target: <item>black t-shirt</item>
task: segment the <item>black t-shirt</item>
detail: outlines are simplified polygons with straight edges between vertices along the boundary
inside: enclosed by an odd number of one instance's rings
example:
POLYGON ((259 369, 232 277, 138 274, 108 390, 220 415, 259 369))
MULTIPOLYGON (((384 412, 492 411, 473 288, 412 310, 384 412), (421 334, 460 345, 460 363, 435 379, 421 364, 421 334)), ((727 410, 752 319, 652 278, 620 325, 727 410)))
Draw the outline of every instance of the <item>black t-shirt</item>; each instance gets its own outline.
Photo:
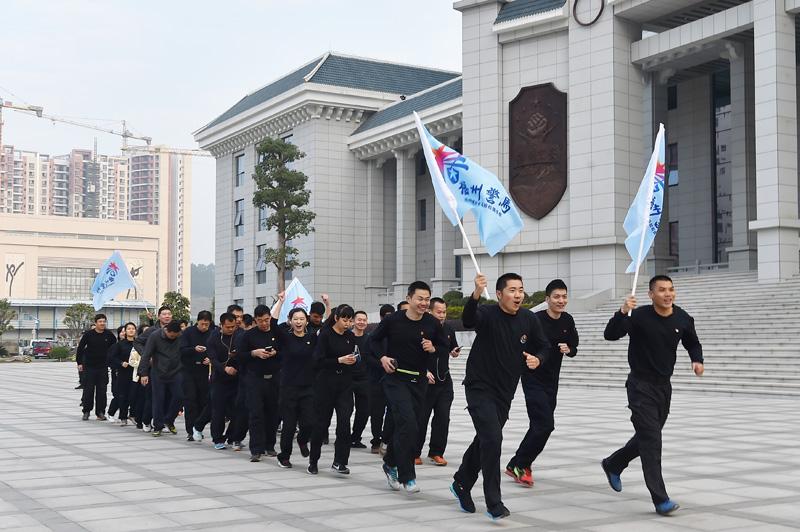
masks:
POLYGON ((577 353, 579 339, 573 317, 564 311, 558 319, 551 318, 545 309, 536 313, 538 319, 552 348, 552 356, 536 370, 528 370, 529 377, 549 388, 557 387, 558 385, 563 356, 574 357, 577 353), (570 349, 569 353, 562 355, 558 346, 559 343, 566 343, 570 349))
POLYGON ((462 320, 465 327, 474 329, 476 333, 467 361, 464 386, 491 392, 509 408, 521 375, 527 368, 523 351, 538 357, 543 364, 552 356, 552 349, 535 314, 525 309, 521 309, 515 314, 507 314, 497 305, 481 305, 471 296, 464 308, 462 320))
POLYGON ((384 319, 370 336, 371 348, 378 358, 388 356, 397 360, 399 369, 415 371, 424 376, 429 368, 429 360, 435 357, 435 353, 428 353, 422 349, 422 340, 427 339, 432 341, 436 350, 447 350, 448 342, 440 322, 430 314, 423 314, 420 320, 412 320, 407 317, 405 310, 394 313, 384 319), (388 352, 380 352, 384 347, 380 342, 384 339, 388 340, 385 348, 388 352))
POLYGON ((692 361, 702 363, 703 359, 702 347, 697 336, 693 318, 678 306, 673 306, 673 313, 666 317, 660 316, 651 304, 634 309, 630 317, 617 311, 607 325, 604 334, 606 340, 619 340, 627 334, 630 338, 628 350, 628 362, 633 375, 643 380, 659 382, 668 381, 673 372, 676 361, 677 346, 680 341, 687 350, 692 361))
POLYGON ((267 331, 262 331, 258 327, 254 327, 243 334, 239 343, 239 351, 244 361, 245 373, 261 377, 265 375, 275 375, 280 371, 281 359, 280 352, 275 356, 264 359, 251 355, 253 350, 267 348, 278 350, 277 332, 271 328, 267 331))
POLYGON ((352 332, 347 330, 340 334, 333 330, 332 326, 325 326, 318 332, 317 342, 314 353, 314 359, 317 369, 324 371, 340 371, 344 375, 352 375, 354 365, 339 364, 338 358, 342 356, 352 354, 356 345, 354 336, 352 332))
POLYGON ((282 327, 277 325, 277 321, 273 319, 271 327, 276 333, 281 360, 281 386, 309 386, 313 384, 314 370, 313 354, 316 346, 317 334, 306 332, 305 336, 299 337, 282 327))

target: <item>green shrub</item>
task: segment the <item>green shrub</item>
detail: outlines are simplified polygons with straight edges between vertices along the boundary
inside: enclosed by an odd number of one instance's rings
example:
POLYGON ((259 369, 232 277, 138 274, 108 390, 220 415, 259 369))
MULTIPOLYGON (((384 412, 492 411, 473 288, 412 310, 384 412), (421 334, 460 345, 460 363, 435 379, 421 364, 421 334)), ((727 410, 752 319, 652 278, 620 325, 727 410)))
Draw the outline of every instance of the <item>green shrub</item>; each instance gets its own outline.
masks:
POLYGON ((62 361, 70 357, 71 354, 70 349, 64 346, 54 346, 49 354, 49 358, 58 360, 62 361))
POLYGON ((9 355, 8 351, 7 350, 3 345, 0 345, 0 357, 5 357, 9 355))

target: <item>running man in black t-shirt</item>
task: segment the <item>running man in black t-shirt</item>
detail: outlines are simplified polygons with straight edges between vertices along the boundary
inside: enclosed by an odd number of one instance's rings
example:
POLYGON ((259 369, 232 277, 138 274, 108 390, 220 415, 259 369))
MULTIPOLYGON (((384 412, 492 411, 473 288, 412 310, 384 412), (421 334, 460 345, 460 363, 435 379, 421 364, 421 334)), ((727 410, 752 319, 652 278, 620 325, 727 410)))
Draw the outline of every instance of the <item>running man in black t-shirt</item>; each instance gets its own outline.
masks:
POLYGON ((464 308, 462 319, 465 328, 474 328, 476 334, 467 361, 464 383, 467 408, 476 430, 476 436, 466 451, 450 489, 457 498, 463 511, 474 514, 475 506, 470 493, 480 471, 483 476, 484 492, 488 516, 494 520, 507 517, 511 514, 501 501, 500 478, 500 460, 503 428, 521 375, 525 369, 535 370, 552 355, 549 343, 536 316, 521 307, 524 296, 523 279, 516 273, 505 273, 496 282, 497 305, 479 305, 480 298, 487 286, 486 276, 478 274, 475 279, 475 289, 464 308))
POLYGON ((383 469, 391 489, 398 490, 403 486, 408 493, 419 492, 414 468, 420 421, 428 379, 427 374, 430 359, 439 350, 447 350, 447 342, 440 322, 427 312, 431 294, 429 286, 420 280, 409 284, 407 295, 408 308, 394 313, 382 321, 370 337, 371 350, 379 356, 383 368, 386 373, 382 380, 383 387, 394 425, 393 438, 388 440, 383 469))
POLYGON ((527 370, 523 372, 521 381, 526 401, 526 406, 529 419, 529 428, 515 454, 506 467, 505 473, 523 486, 531 487, 534 482, 531 470, 532 463, 543 450, 554 428, 554 413, 557 402, 558 383, 563 356, 574 357, 577 353, 579 338, 572 316, 565 311, 568 299, 566 284, 559 278, 549 282, 545 289, 547 309, 535 313, 553 349, 553 356, 545 363, 535 370, 527 370))
POLYGON ((607 325, 604 334, 605 339, 613 341, 629 335, 628 360, 630 371, 626 384, 628 403, 635 434, 624 446, 602 461, 601 465, 613 490, 618 492, 622 490, 620 474, 634 458, 640 457, 645 481, 657 513, 668 516, 680 507, 671 500, 666 491, 661 471, 662 429, 668 416, 672 392, 670 380, 676 361, 677 346, 680 341, 689 354, 694 372, 699 378, 704 371, 702 347, 696 334, 693 317, 674 304, 675 292, 671 278, 658 274, 650 280, 648 294, 653 304, 637 308, 636 298, 629 295, 607 325))

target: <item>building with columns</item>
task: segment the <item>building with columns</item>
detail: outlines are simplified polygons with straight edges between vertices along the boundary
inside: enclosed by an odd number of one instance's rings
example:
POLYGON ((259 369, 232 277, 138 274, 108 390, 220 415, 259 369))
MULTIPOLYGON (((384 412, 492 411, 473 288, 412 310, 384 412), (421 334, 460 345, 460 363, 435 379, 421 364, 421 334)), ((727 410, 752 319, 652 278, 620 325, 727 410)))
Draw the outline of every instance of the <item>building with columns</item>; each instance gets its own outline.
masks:
MULTIPOLYGON (((259 230, 262 217, 252 206, 255 145, 268 135, 289 138, 308 155, 296 166, 308 175, 316 231, 295 244, 312 267, 296 273, 315 296, 327 290, 335 300, 366 307, 402 298, 404 285, 417 278, 431 282, 437 294, 459 285, 469 287, 474 271, 459 233, 448 225, 435 201, 410 112, 417 110, 434 135, 498 175, 512 192, 549 184, 564 191, 542 213, 523 214, 524 230, 498 255, 490 258, 480 244, 472 217, 464 221, 482 271, 492 278, 507 270, 522 273, 531 292, 555 277, 564 278, 576 298, 615 297, 631 289, 622 222, 641 180, 660 121, 666 125, 668 184, 662 226, 646 265, 647 273, 683 270, 756 270, 760 281, 779 281, 797 275, 800 264, 800 223, 798 219, 797 22, 800 0, 607 0, 601 13, 598 2, 567 2, 563 0, 458 0, 453 7, 462 14, 462 74, 329 53, 247 96, 195 134, 197 142, 217 157, 216 301, 240 301, 248 308, 275 293, 275 274, 257 256, 275 237, 259 230), (548 87, 566 98, 563 112, 538 98, 519 107, 527 91, 548 87), (553 126, 537 130, 538 110, 549 116, 553 126), (547 137, 560 125, 566 129, 565 141, 547 137), (527 156, 537 173, 524 170, 527 156)), ((543 194, 521 194, 524 212, 541 209, 543 194)))

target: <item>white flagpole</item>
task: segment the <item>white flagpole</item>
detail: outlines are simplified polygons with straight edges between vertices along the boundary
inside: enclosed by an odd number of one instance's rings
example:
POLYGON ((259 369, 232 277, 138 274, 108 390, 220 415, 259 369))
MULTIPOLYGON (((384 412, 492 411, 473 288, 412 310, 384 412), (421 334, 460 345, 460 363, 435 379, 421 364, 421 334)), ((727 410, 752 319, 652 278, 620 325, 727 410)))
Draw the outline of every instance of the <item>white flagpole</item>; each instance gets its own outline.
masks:
MULTIPOLYGON (((433 179, 437 179, 441 184, 442 191, 447 197, 447 206, 444 205, 440 206, 444 209, 449 207, 455 218, 469 253, 477 274, 481 274, 474 252, 457 211, 456 205, 456 201, 448 187, 437 165, 429 166, 429 170, 434 173, 433 179)), ((428 154, 433 150, 425 133, 424 127, 417 113, 413 112, 419 135, 427 162, 428 158, 428 154)), ((484 293, 487 299, 490 299, 489 295, 488 288, 484 288, 484 293)))
MULTIPOLYGON (((654 186, 656 173, 654 165, 652 175, 648 183, 646 207, 643 217, 642 225, 642 229, 634 276, 633 281, 631 296, 635 296, 644 247, 646 232, 649 227, 650 213, 651 215, 650 207, 654 193, 654 186)), ((659 140, 664 124, 660 124, 659 132, 657 135, 654 152, 659 142, 659 140)), ((628 313, 630 317, 632 313, 632 308, 628 313)), ((648 171, 650 166, 648 163, 648 171)))

